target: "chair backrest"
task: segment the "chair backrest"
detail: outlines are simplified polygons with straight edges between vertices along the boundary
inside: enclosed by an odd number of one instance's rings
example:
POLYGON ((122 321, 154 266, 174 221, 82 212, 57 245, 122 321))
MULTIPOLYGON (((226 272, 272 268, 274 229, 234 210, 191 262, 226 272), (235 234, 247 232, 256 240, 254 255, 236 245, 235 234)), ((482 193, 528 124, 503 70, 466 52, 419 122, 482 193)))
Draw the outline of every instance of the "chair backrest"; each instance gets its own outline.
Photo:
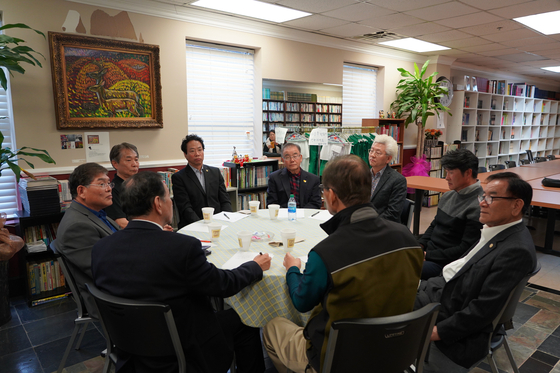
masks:
POLYGON ((54 252, 65 280, 65 284, 69 287, 77 306, 78 318, 82 318, 88 313, 84 301, 78 288, 75 282, 75 280, 67 265, 66 260, 61 254, 57 252, 56 245, 56 240, 54 240, 49 244, 50 249, 54 252))
POLYGON ((406 225, 409 229, 412 220, 414 209, 414 201, 413 201, 409 199, 405 199, 403 205, 403 207, 401 211, 400 222, 404 225, 406 225))
POLYGON ((531 163, 531 161, 527 159, 521 159, 520 162, 522 165, 526 165, 531 163))
POLYGON ((153 302, 131 300, 110 295, 98 289, 93 284, 87 283, 86 287, 95 300, 98 308, 101 323, 107 335, 115 347, 130 354, 148 357, 156 357, 177 355, 179 372, 186 372, 185 357, 170 306, 153 302))
POLYGON ((516 162, 514 161, 505 161, 506 168, 512 168, 516 167, 516 162))
POLYGON ((547 158, 550 160, 554 160, 556 159, 555 155, 549 154, 551 155, 547 155, 547 158))
POLYGON ((492 171, 505 169, 506 168, 505 165, 499 164, 492 164, 494 165, 490 165, 490 170, 492 171))
POLYGON ((433 327, 440 307, 440 303, 432 303, 419 310, 397 316, 362 319, 347 319, 332 322, 322 373, 353 372, 370 372, 373 366, 377 372, 392 373, 402 372, 412 365, 416 363, 416 373, 422 373, 425 354, 428 348, 433 327))
POLYGON ((538 163, 543 162, 547 162, 548 160, 548 158, 544 157, 536 157, 535 160, 538 163))
POLYGON ((532 162, 534 161, 533 154, 531 150, 526 150, 526 153, 529 161, 532 162))
POLYGON ((478 173, 483 173, 487 172, 487 171, 486 167, 481 166, 479 167, 478 168, 478 173))

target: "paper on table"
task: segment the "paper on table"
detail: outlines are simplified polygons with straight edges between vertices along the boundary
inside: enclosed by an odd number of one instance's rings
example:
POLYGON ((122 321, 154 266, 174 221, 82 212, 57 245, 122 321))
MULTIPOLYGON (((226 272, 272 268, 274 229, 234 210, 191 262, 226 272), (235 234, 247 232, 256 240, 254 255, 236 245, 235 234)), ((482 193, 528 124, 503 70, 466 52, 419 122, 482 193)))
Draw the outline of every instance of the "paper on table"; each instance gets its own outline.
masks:
POLYGON ((230 222, 236 222, 242 219, 247 217, 247 215, 231 212, 221 212, 212 216, 213 219, 218 220, 230 222))
MULTIPOLYGON (((234 269, 247 262, 251 261, 260 254, 257 252, 243 252, 239 251, 231 257, 227 262, 222 265, 222 269, 234 269)), ((272 253, 268 253, 272 259, 274 255, 272 253)))
POLYGON ((308 259, 308 258, 307 254, 306 256, 302 256, 298 258, 300 259, 302 264, 306 264, 308 259))
MULTIPOLYGON (((209 232, 208 228, 208 224, 206 224, 201 221, 193 223, 192 223, 184 227, 177 231, 179 233, 184 234, 188 234, 188 232, 209 232)), ((227 226, 222 224, 221 229, 222 230, 223 230, 227 228, 227 226)))
POLYGON ((321 210, 318 212, 314 213, 309 217, 315 219, 322 221, 326 221, 330 219, 333 215, 327 210, 321 210))
MULTIPOLYGON (((283 208, 279 210, 278 218, 281 219, 283 218, 286 219, 288 218, 288 209, 285 209, 283 208)), ((298 219, 300 218, 304 218, 305 216, 304 210, 300 209, 296 209, 296 215, 298 219)))

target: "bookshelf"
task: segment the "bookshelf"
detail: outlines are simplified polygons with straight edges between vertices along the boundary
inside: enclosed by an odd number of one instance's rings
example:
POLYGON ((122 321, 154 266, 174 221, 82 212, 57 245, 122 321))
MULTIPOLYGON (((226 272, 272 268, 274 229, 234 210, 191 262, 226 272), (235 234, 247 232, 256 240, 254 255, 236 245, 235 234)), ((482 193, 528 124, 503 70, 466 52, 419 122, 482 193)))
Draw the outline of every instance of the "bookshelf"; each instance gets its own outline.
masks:
POLYGON ((310 102, 290 101, 263 99, 262 106, 263 142, 266 141, 266 134, 277 126, 297 126, 302 125, 313 126, 342 125, 342 104, 336 103, 324 103, 310 102))
MULTIPOLYGON (((430 177, 440 178, 444 177, 443 172, 441 165, 441 159, 443 151, 443 144, 439 145, 438 139, 434 140, 425 140, 426 142, 424 153, 426 156, 426 160, 430 163, 431 167, 429 174, 430 177)), ((423 206, 429 207, 438 205, 441 193, 436 191, 426 191, 425 196, 423 202, 423 206)))
POLYGON ((403 159, 404 125, 405 119, 385 118, 362 118, 362 127, 376 127, 375 129, 365 128, 361 132, 375 132, 379 134, 386 134, 392 136, 397 141, 398 151, 396 159, 392 159, 391 167, 398 171, 400 174, 402 171, 403 159))
POLYGON ((560 155, 560 127, 557 122, 560 115, 560 107, 558 101, 520 96, 514 96, 483 92, 461 91, 456 91, 455 96, 450 108, 453 115, 450 119, 446 137, 447 142, 451 143, 455 140, 461 140, 461 147, 471 150, 479 159, 479 165, 488 168, 493 164, 502 164, 506 161, 515 161, 518 166, 520 161, 527 158, 525 150, 532 150, 534 156, 560 155))
POLYGON ((49 245, 56 237, 56 229, 64 214, 63 212, 55 214, 39 216, 30 216, 28 212, 24 211, 16 211, 16 218, 19 222, 16 227, 16 233, 26 242, 26 246, 19 252, 20 257, 21 273, 23 273, 26 286, 26 296, 27 302, 30 307, 66 297, 69 293, 69 289, 65 285, 64 277, 59 267, 55 254, 50 250, 49 245), (47 246, 47 251, 37 252, 30 252, 27 245, 34 238, 43 240, 47 246))
POLYGON ((237 192, 237 211, 249 209, 248 202, 252 200, 260 200, 260 208, 266 208, 266 193, 268 186, 268 178, 270 174, 278 169, 278 159, 268 160, 256 160, 244 163, 242 168, 239 164, 229 162, 224 162, 223 166, 231 168, 231 181, 230 186, 236 188, 237 192))

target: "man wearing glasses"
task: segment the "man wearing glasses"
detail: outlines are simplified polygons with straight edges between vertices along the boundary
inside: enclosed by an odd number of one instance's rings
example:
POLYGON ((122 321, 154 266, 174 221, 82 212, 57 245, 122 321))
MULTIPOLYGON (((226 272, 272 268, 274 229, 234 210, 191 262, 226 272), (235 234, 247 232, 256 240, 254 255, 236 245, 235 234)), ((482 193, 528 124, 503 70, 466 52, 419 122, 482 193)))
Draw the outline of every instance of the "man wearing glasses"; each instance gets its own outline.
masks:
POLYGON ((529 207, 532 197, 532 187, 512 172, 504 172, 489 176, 483 194, 479 196, 480 214, 480 222, 484 224, 480 238, 465 255, 445 266, 441 275, 420 283, 415 306, 415 310, 431 302, 441 302, 441 308, 431 338, 439 350, 430 354, 430 364, 424 366, 424 372, 442 372, 451 373, 469 371, 459 367, 450 370, 448 359, 465 368, 469 368, 488 354, 488 341, 493 329, 492 323, 508 300, 510 293, 526 275, 533 271, 537 263, 535 249, 531 235, 523 223, 522 216, 529 207), (437 366, 447 368, 439 371, 437 366))
POLYGON ((79 166, 73 171, 69 178, 69 186, 73 199, 72 203, 65 213, 57 230, 56 249, 66 260, 83 299, 90 314, 95 315, 96 309, 93 299, 85 288, 85 283, 92 282, 91 259, 91 251, 94 244, 102 238, 110 235, 120 229, 117 223, 106 215, 104 209, 112 204, 112 188, 114 184, 110 182, 107 169, 95 163, 87 163, 79 166))
POLYGON ((321 208, 321 193, 319 187, 319 177, 304 170, 300 166, 302 160, 301 149, 299 145, 292 143, 286 143, 282 149, 282 158, 285 165, 283 169, 276 171, 269 176, 267 195, 267 206, 271 204, 278 204, 283 208, 287 208, 287 204, 291 194, 294 194, 297 208, 312 208, 317 209, 321 208))
POLYGON ((407 187, 406 178, 390 167, 391 161, 397 156, 398 146, 393 137, 386 135, 377 135, 369 152, 369 163, 371 167, 372 181, 371 201, 374 205, 374 207, 381 217, 392 221, 399 222, 404 200, 406 199, 407 187))

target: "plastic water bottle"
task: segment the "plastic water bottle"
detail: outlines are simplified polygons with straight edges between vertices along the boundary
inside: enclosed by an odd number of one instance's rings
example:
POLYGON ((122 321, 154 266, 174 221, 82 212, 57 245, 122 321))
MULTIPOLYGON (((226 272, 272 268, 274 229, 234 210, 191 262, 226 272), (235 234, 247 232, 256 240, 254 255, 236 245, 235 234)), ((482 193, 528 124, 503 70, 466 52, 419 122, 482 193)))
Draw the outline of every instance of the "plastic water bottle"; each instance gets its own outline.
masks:
POLYGON ((293 194, 291 194, 287 206, 288 204, 288 217, 289 221, 295 221, 297 220, 296 205, 296 201, 293 194))

